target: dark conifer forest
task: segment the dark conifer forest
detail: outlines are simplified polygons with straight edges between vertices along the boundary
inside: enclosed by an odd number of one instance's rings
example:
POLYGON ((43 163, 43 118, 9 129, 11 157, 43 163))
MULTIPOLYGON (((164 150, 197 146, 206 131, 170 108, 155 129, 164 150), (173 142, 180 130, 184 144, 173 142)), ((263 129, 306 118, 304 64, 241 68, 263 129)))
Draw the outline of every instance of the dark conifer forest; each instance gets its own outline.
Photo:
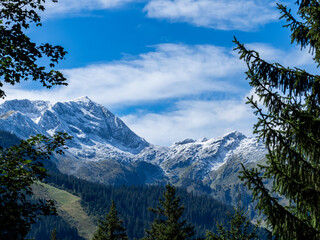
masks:
MULTIPOLYGON (((69 192, 80 197, 82 206, 86 212, 94 221, 98 226, 98 221, 104 217, 110 207, 112 201, 114 201, 120 218, 123 220, 129 239, 142 238, 149 227, 155 216, 148 208, 155 208, 165 192, 165 186, 109 186, 97 183, 90 182, 73 176, 61 173, 51 161, 45 161, 44 164, 48 172, 48 176, 45 181, 46 183, 69 192)), ((178 188, 175 194, 180 197, 181 203, 185 208, 183 217, 194 226, 198 237, 204 237, 207 230, 217 232, 217 223, 221 224, 227 228, 229 225, 227 215, 233 212, 232 208, 208 196, 198 196, 178 188)), ((43 216, 33 225, 27 237, 38 239, 50 239, 51 232, 56 229, 58 239, 65 240, 78 239, 82 239, 78 234, 77 229, 73 227, 65 220, 60 216, 43 216)), ((19 139, 14 135, 7 132, 1 131, 0 136, 1 146, 6 147, 19 143, 19 139)))
MULTIPOLYGON (((61 188, 81 197, 82 201, 82 205, 90 217, 94 218, 96 222, 103 217, 110 207, 112 200, 116 204, 119 216, 123 219, 128 235, 130 239, 143 237, 145 231, 154 218, 153 213, 148 210, 148 208, 157 206, 159 198, 161 198, 165 190, 164 186, 110 186, 89 182, 75 177, 62 174, 56 170, 50 170, 47 182, 52 185, 61 188)), ((231 208, 209 197, 203 196, 197 196, 182 189, 177 189, 177 196, 181 197, 181 202, 185 208, 184 216, 188 221, 194 225, 198 235, 205 236, 205 230, 216 231, 216 221, 225 225, 227 225, 226 213, 233 211, 231 208)))

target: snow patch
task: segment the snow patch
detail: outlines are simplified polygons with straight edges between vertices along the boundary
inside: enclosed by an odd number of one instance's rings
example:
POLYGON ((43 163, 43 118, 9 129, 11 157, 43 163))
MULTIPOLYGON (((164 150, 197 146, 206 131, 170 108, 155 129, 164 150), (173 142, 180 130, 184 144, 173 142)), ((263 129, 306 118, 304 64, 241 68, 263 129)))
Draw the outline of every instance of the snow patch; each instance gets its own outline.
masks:
POLYGON ((0 129, 15 133, 18 137, 25 138, 38 133, 52 135, 58 131, 70 134, 74 138, 67 142, 66 156, 74 156, 72 160, 78 162, 74 164, 84 164, 89 161, 95 161, 112 160, 127 164, 140 161, 148 162, 160 167, 166 176, 177 177, 181 174, 187 174, 201 180, 207 178, 210 172, 216 171, 228 162, 237 159, 245 163, 255 162, 265 156, 265 147, 253 138, 249 138, 235 130, 220 137, 209 139, 205 138, 197 140, 187 139, 175 143, 169 147, 162 147, 151 145, 133 132, 117 117, 101 105, 92 101, 87 97, 81 97, 67 102, 58 102, 54 104, 43 101, 15 100, 7 101, 0 106, 0 129))

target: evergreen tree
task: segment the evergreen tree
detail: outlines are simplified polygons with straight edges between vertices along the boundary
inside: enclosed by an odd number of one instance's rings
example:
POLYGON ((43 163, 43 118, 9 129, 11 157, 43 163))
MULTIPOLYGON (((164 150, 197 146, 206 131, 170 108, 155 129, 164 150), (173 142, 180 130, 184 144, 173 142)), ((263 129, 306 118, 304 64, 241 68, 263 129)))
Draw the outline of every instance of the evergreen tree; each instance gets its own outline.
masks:
MULTIPOLYGON (((58 62, 64 58, 66 51, 60 46, 54 46, 48 43, 38 44, 34 42, 25 33, 32 23, 37 27, 41 26, 41 18, 39 14, 40 12, 45 10, 44 6, 45 0, 0 0, 0 98, 5 98, 5 93, 1 88, 3 87, 4 83, 12 85, 19 83, 23 80, 30 80, 39 81, 44 87, 49 88, 55 85, 68 85, 65 83, 66 79, 62 74, 62 73, 53 69, 58 62), (48 65, 46 66, 38 65, 39 59, 48 60, 48 65)), ((57 2, 57 0, 52 0, 52 2, 57 2)))
POLYGON ((24 238, 28 232, 32 223, 41 215, 55 214, 54 202, 50 200, 37 200, 33 199, 32 185, 37 182, 47 177, 46 170, 43 166, 42 160, 47 159, 52 155, 52 152, 56 150, 57 153, 62 153, 61 147, 65 144, 65 140, 71 138, 64 134, 58 134, 51 138, 40 135, 32 137, 27 140, 22 140, 19 145, 14 145, 6 149, 0 148, 0 235, 0 239, 16 240, 24 238))
POLYGON ((113 201, 112 202, 109 213, 107 214, 105 219, 104 221, 100 221, 100 223, 96 232, 94 235, 92 240, 125 240, 129 238, 127 238, 126 229, 122 226, 123 222, 123 221, 119 219, 115 205, 113 201))
POLYGON ((166 185, 166 191, 164 194, 164 199, 159 199, 160 206, 158 206, 154 209, 152 208, 149 210, 158 216, 151 225, 151 229, 146 231, 146 235, 142 240, 179 240, 192 239, 195 234, 194 227, 186 223, 186 220, 179 220, 182 216, 184 211, 184 207, 180 205, 180 198, 175 196, 175 188, 170 185, 166 185))
MULTIPOLYGON (((320 76, 309 73, 302 69, 285 67, 278 63, 269 63, 260 58, 257 52, 249 50, 235 39, 240 56, 248 65, 247 77, 256 94, 260 98, 260 102, 255 101, 253 97, 249 98, 249 102, 255 110, 258 120, 254 127, 254 131, 265 144, 268 151, 266 165, 258 169, 244 169, 241 178, 249 188, 253 190, 253 197, 257 202, 257 208, 266 216, 266 220, 272 230, 274 236, 280 239, 294 240, 298 239, 311 240, 320 239, 320 97, 320 76), (273 185, 271 190, 266 188, 264 179, 272 179, 273 185), (275 194, 289 200, 287 205, 281 204, 275 194)), ((297 0, 297 14, 293 15, 285 5, 277 4, 281 13, 291 31, 291 40, 302 48, 309 48, 314 57, 315 64, 319 67, 320 61, 320 5, 319 0, 297 0)))
MULTIPOLYGON (((41 181, 46 175, 46 170, 40 160, 48 158, 52 153, 56 149, 62 146, 67 138, 64 134, 57 134, 53 138, 49 138, 38 135, 11 147, 6 149, 0 149, 0 239, 23 239, 26 235, 28 231, 39 215, 46 215, 55 213, 53 201, 37 201, 32 198, 33 195, 31 185, 38 181, 41 181)), ((60 72, 53 69, 58 62, 63 59, 66 53, 61 46, 54 46, 47 43, 39 44, 32 42, 30 38, 26 34, 30 25, 41 26, 39 12, 45 10, 44 5, 45 0, 0 0, 0 98, 5 98, 5 93, 2 88, 4 84, 14 85, 22 81, 31 80, 38 81, 45 87, 49 88, 55 85, 66 85, 66 79, 60 72), (45 62, 49 64, 43 66, 38 63, 45 62), (46 61, 38 61, 42 59, 46 61)), ((54 3, 58 0, 52 0, 54 3)))
POLYGON ((51 240, 57 240, 57 232, 56 228, 51 232, 50 239, 51 240))
POLYGON ((218 234, 213 233, 208 231, 205 240, 258 240, 259 238, 257 233, 258 225, 254 227, 252 227, 252 225, 247 217, 247 212, 242 208, 238 207, 235 211, 234 213, 229 215, 230 223, 230 230, 225 229, 222 224, 217 224, 218 232, 218 234))

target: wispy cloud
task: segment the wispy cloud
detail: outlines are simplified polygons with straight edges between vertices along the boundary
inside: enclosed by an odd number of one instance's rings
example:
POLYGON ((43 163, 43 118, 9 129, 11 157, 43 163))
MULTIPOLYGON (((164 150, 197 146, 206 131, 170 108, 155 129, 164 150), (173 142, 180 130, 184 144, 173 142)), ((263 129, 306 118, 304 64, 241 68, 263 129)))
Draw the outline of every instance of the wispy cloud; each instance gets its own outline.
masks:
POLYGON ((275 2, 268 0, 214 0, 216 1, 208 0, 152 0, 145 6, 144 10, 147 12, 147 16, 151 18, 168 19, 174 22, 186 22, 197 26, 206 27, 224 30, 240 30, 249 31, 253 30, 259 26, 278 19, 279 14, 275 6, 275 2))
POLYGON ((181 101, 176 104, 176 109, 170 112, 159 114, 152 113, 141 115, 140 114, 123 116, 122 119, 136 132, 143 136, 148 141, 160 145, 167 146, 176 141, 188 138, 199 139, 205 137, 210 138, 220 136, 230 131, 237 130, 249 136, 252 135, 252 127, 255 120, 254 116, 250 107, 246 105, 244 100, 238 100, 210 101, 181 101))
MULTIPOLYGON (((55 101, 64 101, 85 95, 113 110, 122 109, 132 106, 143 111, 123 116, 126 123, 139 135, 145 138, 152 143, 162 145, 167 145, 184 138, 197 138, 218 136, 232 130, 237 130, 250 135, 254 118, 249 107, 244 102, 245 95, 251 90, 244 80, 245 64, 238 59, 238 55, 230 49, 209 45, 196 45, 162 44, 156 46, 152 51, 136 56, 127 57, 123 60, 87 66, 88 67, 62 70, 68 78, 69 86, 56 88, 51 90, 27 90, 18 85, 14 87, 4 89, 10 99, 18 98, 41 99, 55 101), (144 103, 151 103, 155 106, 162 101, 166 101, 170 106, 161 112, 153 113, 143 110, 144 103)), ((290 51, 286 52, 265 44, 249 44, 248 47, 259 51, 261 56, 267 60, 279 62, 286 66, 308 67, 313 65, 312 57, 306 52, 300 52, 298 48, 294 48, 290 51)))
POLYGON ((275 7, 275 1, 271 0, 196 0, 59 0, 57 4, 50 1, 45 3, 46 10, 43 17, 69 17, 75 14, 87 14, 91 11, 96 10, 112 9, 127 6, 128 3, 135 3, 140 2, 145 3, 144 10, 149 18, 167 19, 173 22, 186 22, 191 24, 197 26, 226 30, 239 30, 250 31, 255 29, 260 26, 278 19, 280 15, 275 7))
MULTIPOLYGON (((190 46, 173 44, 164 44, 156 46, 156 50, 126 60, 111 62, 105 64, 93 65, 81 68, 62 70, 68 79, 69 86, 57 88, 51 91, 48 96, 47 91, 42 90, 33 92, 27 91, 26 93, 29 97, 33 94, 37 97, 49 98, 51 96, 57 100, 64 100, 77 97, 85 94, 100 103, 110 106, 123 106, 134 105, 143 102, 157 101, 165 99, 175 99, 183 97, 197 96, 203 93, 226 92, 236 93, 241 91, 234 76, 244 71, 245 67, 232 52, 231 49, 223 48, 207 45, 190 46)), ((12 98, 23 95, 20 90, 12 89, 8 89, 8 95, 12 98)))
POLYGON ((307 50, 309 49, 302 49, 302 50, 298 47, 292 47, 290 51, 285 51, 281 49, 277 48, 274 47, 268 44, 258 43, 253 43, 251 44, 247 44, 246 47, 251 50, 254 50, 258 52, 261 58, 269 62, 278 62, 281 64, 286 67, 290 67, 292 68, 296 66, 301 67, 307 67, 311 70, 312 65, 314 65, 313 55, 307 50))
POLYGON ((49 1, 45 3, 46 10, 45 15, 50 17, 61 16, 62 14, 79 13, 85 11, 97 10, 106 9, 110 9, 124 6, 127 3, 132 2, 143 1, 141 0, 60 0, 56 3, 53 3, 49 1))

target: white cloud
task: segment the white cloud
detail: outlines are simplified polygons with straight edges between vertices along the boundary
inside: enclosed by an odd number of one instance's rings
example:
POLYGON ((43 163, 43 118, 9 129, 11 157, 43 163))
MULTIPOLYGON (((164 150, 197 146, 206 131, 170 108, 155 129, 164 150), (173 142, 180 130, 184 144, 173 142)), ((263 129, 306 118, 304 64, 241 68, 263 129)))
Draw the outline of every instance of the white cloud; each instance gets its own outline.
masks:
POLYGON ((230 131, 237 130, 249 136, 252 135, 252 128, 255 118, 250 107, 245 104, 245 100, 227 100, 223 101, 183 101, 177 103, 176 110, 169 112, 157 114, 156 113, 129 115, 121 117, 130 128, 148 141, 154 144, 165 146, 169 145, 176 141, 180 141, 187 138, 200 139, 205 137, 210 138, 220 136, 230 131))
POLYGON ((100 103, 109 106, 123 106, 134 105, 142 102, 157 101, 165 99, 171 99, 199 95, 203 93, 224 92, 230 92, 235 94, 241 92, 239 85, 234 77, 244 72, 245 66, 233 53, 231 49, 222 48, 208 45, 189 46, 173 44, 163 44, 157 46, 155 51, 143 54, 131 59, 90 66, 82 68, 63 70, 63 72, 68 79, 69 86, 65 87, 61 87, 48 91, 42 90, 30 92, 13 88, 7 90, 7 94, 10 98, 14 98, 25 95, 32 98, 40 98, 60 100, 65 100, 75 98, 79 96, 86 95, 100 103))
POLYGON ((49 1, 45 3, 46 10, 45 15, 48 16, 56 16, 56 14, 61 14, 78 13, 84 10, 85 11, 97 10, 104 9, 108 9, 120 7, 127 3, 132 2, 136 2, 140 0, 60 0, 56 3, 53 3, 49 1))
POLYGON ((153 18, 168 19, 175 22, 186 22, 198 26, 206 27, 224 30, 235 30, 233 29, 248 31, 253 30, 259 26, 278 19, 280 15, 275 7, 275 1, 265 0, 187 0, 151 0, 145 7, 144 9, 147 13, 148 17, 153 18))
MULTIPOLYGON (((80 68, 63 70, 68 79, 69 86, 56 88, 51 90, 28 90, 19 85, 12 87, 8 87, 4 89, 9 99, 19 98, 40 99, 55 101, 61 101, 68 100, 85 95, 111 109, 124 109, 129 106, 133 106, 137 109, 142 109, 142 113, 135 113, 123 117, 125 122, 139 135, 145 138, 152 143, 162 145, 167 145, 185 138, 197 138, 219 136, 231 130, 237 130, 250 135, 255 118, 250 109, 241 98, 250 90, 245 80, 244 72, 246 68, 245 64, 238 59, 238 55, 230 49, 207 45, 190 46, 173 44, 163 44, 155 47, 154 51, 117 61, 80 68), (171 104, 167 109, 172 109, 168 112, 152 113, 143 111, 143 105, 150 102, 155 106, 163 100, 171 104), (210 97, 210 102, 202 97, 203 93, 210 97)), ((273 61, 279 61, 285 65, 302 66, 311 66, 312 60, 309 55, 294 48, 290 52, 281 51, 269 45, 261 44, 251 44, 247 47, 258 50, 263 58, 273 61)))
POLYGON ((299 66, 299 67, 308 66, 314 65, 314 62, 312 54, 306 49, 301 50, 300 47, 296 46, 292 46, 290 51, 285 51, 281 49, 276 48, 268 44, 258 43, 254 43, 252 44, 247 44, 246 47, 251 50, 254 50, 258 52, 261 58, 269 62, 278 62, 284 66, 286 67, 290 67, 299 66))

